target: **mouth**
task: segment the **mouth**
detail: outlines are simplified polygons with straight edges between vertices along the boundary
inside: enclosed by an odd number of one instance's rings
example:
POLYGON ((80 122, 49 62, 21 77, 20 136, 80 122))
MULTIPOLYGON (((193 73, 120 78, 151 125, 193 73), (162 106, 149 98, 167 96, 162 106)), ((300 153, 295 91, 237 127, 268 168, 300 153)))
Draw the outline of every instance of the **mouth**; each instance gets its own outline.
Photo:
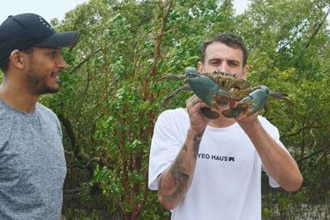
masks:
POLYGON ((60 80, 60 73, 59 72, 57 73, 53 72, 51 75, 51 77, 56 79, 57 82, 61 81, 60 80))

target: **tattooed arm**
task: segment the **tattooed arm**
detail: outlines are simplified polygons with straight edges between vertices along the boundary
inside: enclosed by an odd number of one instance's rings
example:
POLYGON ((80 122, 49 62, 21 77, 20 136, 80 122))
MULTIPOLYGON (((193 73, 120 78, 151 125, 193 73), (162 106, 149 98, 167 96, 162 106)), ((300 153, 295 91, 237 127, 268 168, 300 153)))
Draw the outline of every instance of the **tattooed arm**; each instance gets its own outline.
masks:
POLYGON ((187 132, 187 136, 185 142, 182 147, 173 163, 164 171, 159 175, 158 180, 158 196, 160 204, 165 208, 169 210, 173 209, 182 201, 186 194, 192 182, 194 174, 195 168, 199 147, 203 133, 209 120, 201 114, 200 108, 207 106, 203 103, 194 95, 186 102, 187 111, 189 115, 190 119, 190 127, 187 132))
POLYGON ((190 129, 188 131, 187 138, 184 144, 172 165, 167 169, 159 176, 158 187, 158 195, 160 204, 165 208, 169 210, 173 209, 182 201, 192 182, 200 141, 203 133, 197 133, 190 129))

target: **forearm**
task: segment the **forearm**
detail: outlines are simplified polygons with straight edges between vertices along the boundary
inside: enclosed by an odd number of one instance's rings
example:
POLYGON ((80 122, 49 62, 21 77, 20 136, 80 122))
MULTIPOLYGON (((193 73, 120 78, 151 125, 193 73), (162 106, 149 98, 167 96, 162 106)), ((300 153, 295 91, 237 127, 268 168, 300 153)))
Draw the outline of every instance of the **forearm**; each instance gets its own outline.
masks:
POLYGON ((288 191, 294 191, 298 190, 301 186, 302 182, 302 176, 300 172, 297 164, 293 158, 277 143, 273 139, 264 129, 258 120, 248 124, 240 123, 241 126, 248 136, 254 145, 262 161, 265 168, 270 176, 278 182, 282 188, 288 191))
POLYGON ((197 133, 189 129, 186 140, 183 146, 171 166, 167 169, 159 176, 158 181, 158 194, 159 200, 163 207, 169 210, 173 209, 182 201, 192 182, 197 157, 202 133, 197 133))

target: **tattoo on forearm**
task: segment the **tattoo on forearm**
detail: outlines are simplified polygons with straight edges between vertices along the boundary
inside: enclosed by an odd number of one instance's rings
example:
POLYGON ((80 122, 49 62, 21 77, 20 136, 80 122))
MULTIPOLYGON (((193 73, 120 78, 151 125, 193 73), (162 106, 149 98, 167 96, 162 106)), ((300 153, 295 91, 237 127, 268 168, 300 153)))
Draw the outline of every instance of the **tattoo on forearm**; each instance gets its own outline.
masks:
MULTIPOLYGON (((184 159, 183 160, 182 155, 179 154, 177 158, 175 160, 173 165, 171 169, 171 174, 174 180, 175 180, 176 189, 170 196, 169 194, 169 199, 173 199, 182 194, 185 190, 187 188, 190 176, 187 170, 187 165, 191 163, 186 161, 191 159, 184 159)), ((196 159, 198 154, 199 147, 203 133, 204 132, 202 132, 193 137, 193 146, 192 151, 193 149, 193 155, 194 159, 196 159)), ((186 144, 184 144, 181 150, 182 151, 188 152, 188 148, 186 144)))
MULTIPOLYGON (((180 158, 181 157, 177 158, 176 159, 171 170, 171 173, 174 179, 176 187, 176 189, 172 195, 170 196, 174 198, 182 193, 186 187, 189 179, 189 174, 187 174, 187 169, 180 159, 180 158)), ((186 149, 186 145, 184 145, 182 150, 184 150, 185 147, 186 149)))
POLYGON ((197 157, 199 149, 200 144, 203 134, 203 132, 202 132, 198 134, 193 137, 193 146, 194 156, 197 157))

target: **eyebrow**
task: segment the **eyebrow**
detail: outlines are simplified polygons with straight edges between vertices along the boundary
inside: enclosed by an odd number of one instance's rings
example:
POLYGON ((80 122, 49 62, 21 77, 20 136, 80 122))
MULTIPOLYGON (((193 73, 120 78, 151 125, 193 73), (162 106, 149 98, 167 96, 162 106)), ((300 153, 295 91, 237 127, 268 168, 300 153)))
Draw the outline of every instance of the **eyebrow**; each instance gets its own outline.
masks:
POLYGON ((209 60, 209 62, 214 61, 221 61, 225 60, 229 62, 235 62, 239 63, 241 62, 235 59, 227 59, 217 58, 213 58, 209 60))

